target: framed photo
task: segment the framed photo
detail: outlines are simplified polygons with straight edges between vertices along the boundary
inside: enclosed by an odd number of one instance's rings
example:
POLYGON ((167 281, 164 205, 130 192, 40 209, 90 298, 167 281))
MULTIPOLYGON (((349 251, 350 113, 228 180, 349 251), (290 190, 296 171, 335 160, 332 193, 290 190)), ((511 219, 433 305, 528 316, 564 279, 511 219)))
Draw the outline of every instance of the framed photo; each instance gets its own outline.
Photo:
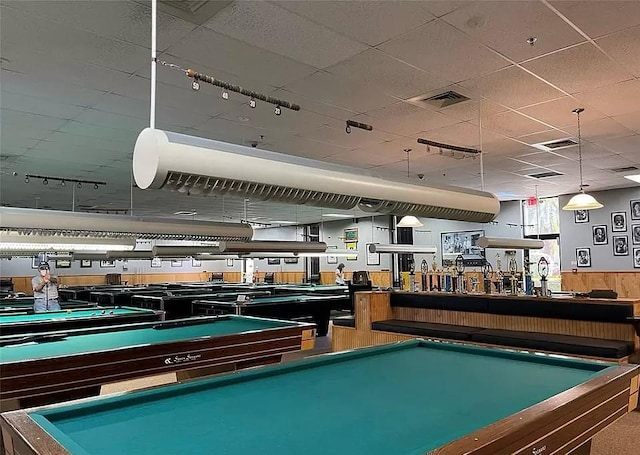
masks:
POLYGON ((587 210, 575 210, 574 213, 574 222, 577 223, 588 223, 589 221, 589 211, 587 210))
POLYGON ((611 215, 612 232, 627 232, 627 221, 626 212, 612 212, 611 215))
POLYGON ((284 263, 287 264, 297 264, 299 259, 298 257, 293 257, 295 258, 284 258, 284 263))
POLYGON ((358 229, 356 228, 347 228, 349 229, 344 229, 344 242, 357 242, 358 238, 358 229))
POLYGON ((369 250, 369 245, 371 244, 366 244, 365 246, 367 257, 367 265, 380 265, 380 253, 371 253, 369 250))
POLYGON ((633 248, 633 260, 634 268, 640 268, 640 248, 633 248))
POLYGON ((591 259, 590 248, 576 248, 576 255, 577 267, 591 267, 591 259))
POLYGON ((31 268, 34 269, 38 269, 40 263, 45 261, 46 263, 47 259, 46 253, 39 253, 38 255, 33 257, 32 260, 31 268))
POLYGON ((229 267, 233 267, 234 263, 233 264, 234 260, 230 258, 229 257, 226 261, 226 266, 229 267))
POLYGON ((71 268, 71 261, 66 259, 64 260, 58 259, 60 260, 56 260, 56 268, 71 268))
POLYGON ((192 267, 201 267, 201 261, 196 259, 192 258, 192 267))
POLYGON ((640 199, 636 199, 638 200, 631 200, 630 202, 630 206, 631 212, 630 210, 631 216, 631 220, 640 220, 640 199))
MULTIPOLYGON (((330 264, 337 264, 338 262, 338 260, 337 256, 333 256, 329 255, 327 257, 327 263, 330 264)), ((334 249, 333 250, 337 249, 337 246, 327 246, 327 252, 330 253, 329 249, 330 250, 334 249)))
POLYGON ((612 240, 613 244, 613 252, 614 256, 629 256, 629 249, 628 236, 624 235, 622 236, 613 236, 612 240))
POLYGON ((100 263, 100 267, 103 268, 114 268, 115 266, 115 261, 111 260, 101 260, 100 263))
POLYGON ((592 227, 593 243, 595 245, 604 245, 608 244, 607 225, 595 225, 592 227))
POLYGON ((162 262, 160 258, 156 257, 152 259, 151 260, 151 268, 161 268, 162 266, 162 262))
POLYGON ((347 261, 356 261, 357 259, 357 246, 357 242, 349 242, 344 244, 347 250, 353 250, 356 254, 352 255, 350 255, 346 257, 347 261))
POLYGON ((267 258, 267 264, 270 265, 280 265, 281 263, 281 259, 279 258, 267 258))
POLYGON ((477 240, 484 235, 484 230, 479 230, 475 231, 469 231, 441 233, 442 266, 447 267, 453 266, 457 255, 472 256, 479 258, 484 258, 485 253, 483 249, 477 245, 477 240))
POLYGON ((171 267, 182 267, 182 260, 172 260, 171 263, 171 267))
POLYGON ((91 260, 84 259, 80 261, 80 267, 83 268, 88 268, 92 267, 92 260, 91 260))
POLYGON ((633 224, 631 227, 632 239, 632 243, 635 245, 640 245, 640 224, 633 224))

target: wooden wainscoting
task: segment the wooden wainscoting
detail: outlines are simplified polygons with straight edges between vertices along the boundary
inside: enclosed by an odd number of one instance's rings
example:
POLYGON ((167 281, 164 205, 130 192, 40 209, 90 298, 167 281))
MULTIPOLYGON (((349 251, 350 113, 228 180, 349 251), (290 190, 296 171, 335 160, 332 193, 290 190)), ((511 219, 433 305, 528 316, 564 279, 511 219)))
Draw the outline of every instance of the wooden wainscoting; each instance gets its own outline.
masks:
POLYGON ((574 273, 570 271, 563 271, 561 274, 561 285, 563 291, 588 292, 594 289, 611 289, 617 292, 619 298, 640 298, 640 271, 605 272, 607 271, 598 272, 594 271, 585 272, 581 271, 574 273))
MULTIPOLYGON (((279 271, 281 272, 274 272, 274 283, 304 283, 305 273, 302 271, 293 271, 285 272, 279 271)), ((264 277, 266 273, 272 273, 260 271, 254 274, 257 278, 258 282, 264 282, 264 277)), ((224 279, 226 281, 231 282, 231 280, 227 278, 227 274, 225 272, 224 279)), ((241 281, 241 275, 238 271, 238 279, 234 281, 241 281)))
MULTIPOLYGON (((391 271, 369 271, 369 275, 373 286, 384 287, 392 287, 391 271)), ((335 271, 321 271, 321 284, 335 284, 335 271)), ((352 280, 352 272, 345 272, 345 280, 352 280)))

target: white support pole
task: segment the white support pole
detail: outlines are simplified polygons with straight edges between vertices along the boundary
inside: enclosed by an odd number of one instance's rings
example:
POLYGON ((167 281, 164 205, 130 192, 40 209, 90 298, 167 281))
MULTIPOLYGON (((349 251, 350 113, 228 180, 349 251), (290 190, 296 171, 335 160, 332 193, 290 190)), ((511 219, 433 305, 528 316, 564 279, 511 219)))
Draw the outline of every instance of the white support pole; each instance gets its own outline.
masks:
POLYGON ((157 52, 157 44, 156 40, 157 36, 157 0, 152 0, 152 14, 151 47, 151 87, 150 110, 150 128, 155 130, 155 116, 156 94, 156 72, 157 66, 156 62, 157 52))

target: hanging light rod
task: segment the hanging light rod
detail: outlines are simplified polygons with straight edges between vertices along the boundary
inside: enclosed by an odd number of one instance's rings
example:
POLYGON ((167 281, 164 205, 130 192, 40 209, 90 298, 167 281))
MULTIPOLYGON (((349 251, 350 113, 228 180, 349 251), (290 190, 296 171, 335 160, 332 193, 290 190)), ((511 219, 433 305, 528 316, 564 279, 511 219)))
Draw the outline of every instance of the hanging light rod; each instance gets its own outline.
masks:
POLYGON ((192 79, 192 87, 194 90, 198 90, 200 81, 222 88, 226 90, 241 94, 250 98, 250 106, 255 108, 255 99, 260 100, 274 105, 281 108, 286 108, 295 111, 300 111, 301 107, 299 105, 283 100, 265 95, 218 79, 206 74, 200 73, 190 68, 185 70, 175 65, 167 64, 165 62, 159 61, 157 62, 167 66, 184 71, 187 76, 192 79))
POLYGON ((485 237, 483 236, 478 238, 476 244, 482 248, 496 248, 513 250, 514 249, 540 249, 544 248, 544 244, 543 240, 533 239, 505 238, 493 237, 485 237))
POLYGON ((351 134, 351 127, 353 127, 361 129, 368 131, 372 131, 373 130, 372 126, 367 124, 361 123, 351 120, 347 120, 346 122, 346 126, 345 130, 347 134, 351 134))
POLYGON ((417 142, 421 144, 443 149, 465 153, 474 154, 480 154, 481 152, 480 150, 476 149, 457 146, 428 140, 422 138, 418 138, 417 142))
POLYGON ((371 243, 368 248, 370 253, 399 253, 422 254, 437 254, 437 246, 424 246, 409 244, 381 244, 371 243))
POLYGON ((40 175, 32 174, 25 174, 25 183, 29 183, 29 179, 42 179, 43 184, 47 185, 51 181, 55 181, 60 182, 63 186, 67 183, 73 183, 78 184, 78 187, 80 187, 84 184, 93 184, 95 189, 98 189, 99 185, 106 185, 106 182, 98 181, 76 179, 72 178, 68 178, 53 176, 40 175))

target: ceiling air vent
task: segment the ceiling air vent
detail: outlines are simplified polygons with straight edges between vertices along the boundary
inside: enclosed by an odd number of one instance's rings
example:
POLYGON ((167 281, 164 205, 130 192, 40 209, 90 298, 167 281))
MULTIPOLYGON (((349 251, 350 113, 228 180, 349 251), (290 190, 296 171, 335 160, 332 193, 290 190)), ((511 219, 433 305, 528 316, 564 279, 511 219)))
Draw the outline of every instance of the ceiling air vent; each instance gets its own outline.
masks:
POLYGON ((532 174, 528 174, 528 176, 534 178, 539 179, 563 175, 564 174, 554 171, 548 171, 539 173, 532 174))
POLYGON ((623 173, 627 172, 634 171, 638 170, 639 168, 635 166, 624 166, 626 167, 621 167, 609 169, 612 172, 619 173, 623 173))
POLYGON ((441 109, 447 107, 469 100, 469 98, 461 94, 454 91, 448 91, 426 98, 421 99, 422 103, 441 109))
POLYGON ((531 146, 544 151, 555 151, 571 147, 578 145, 577 141, 571 138, 565 138, 567 139, 562 139, 544 142, 539 143, 535 144, 531 144, 531 146))

